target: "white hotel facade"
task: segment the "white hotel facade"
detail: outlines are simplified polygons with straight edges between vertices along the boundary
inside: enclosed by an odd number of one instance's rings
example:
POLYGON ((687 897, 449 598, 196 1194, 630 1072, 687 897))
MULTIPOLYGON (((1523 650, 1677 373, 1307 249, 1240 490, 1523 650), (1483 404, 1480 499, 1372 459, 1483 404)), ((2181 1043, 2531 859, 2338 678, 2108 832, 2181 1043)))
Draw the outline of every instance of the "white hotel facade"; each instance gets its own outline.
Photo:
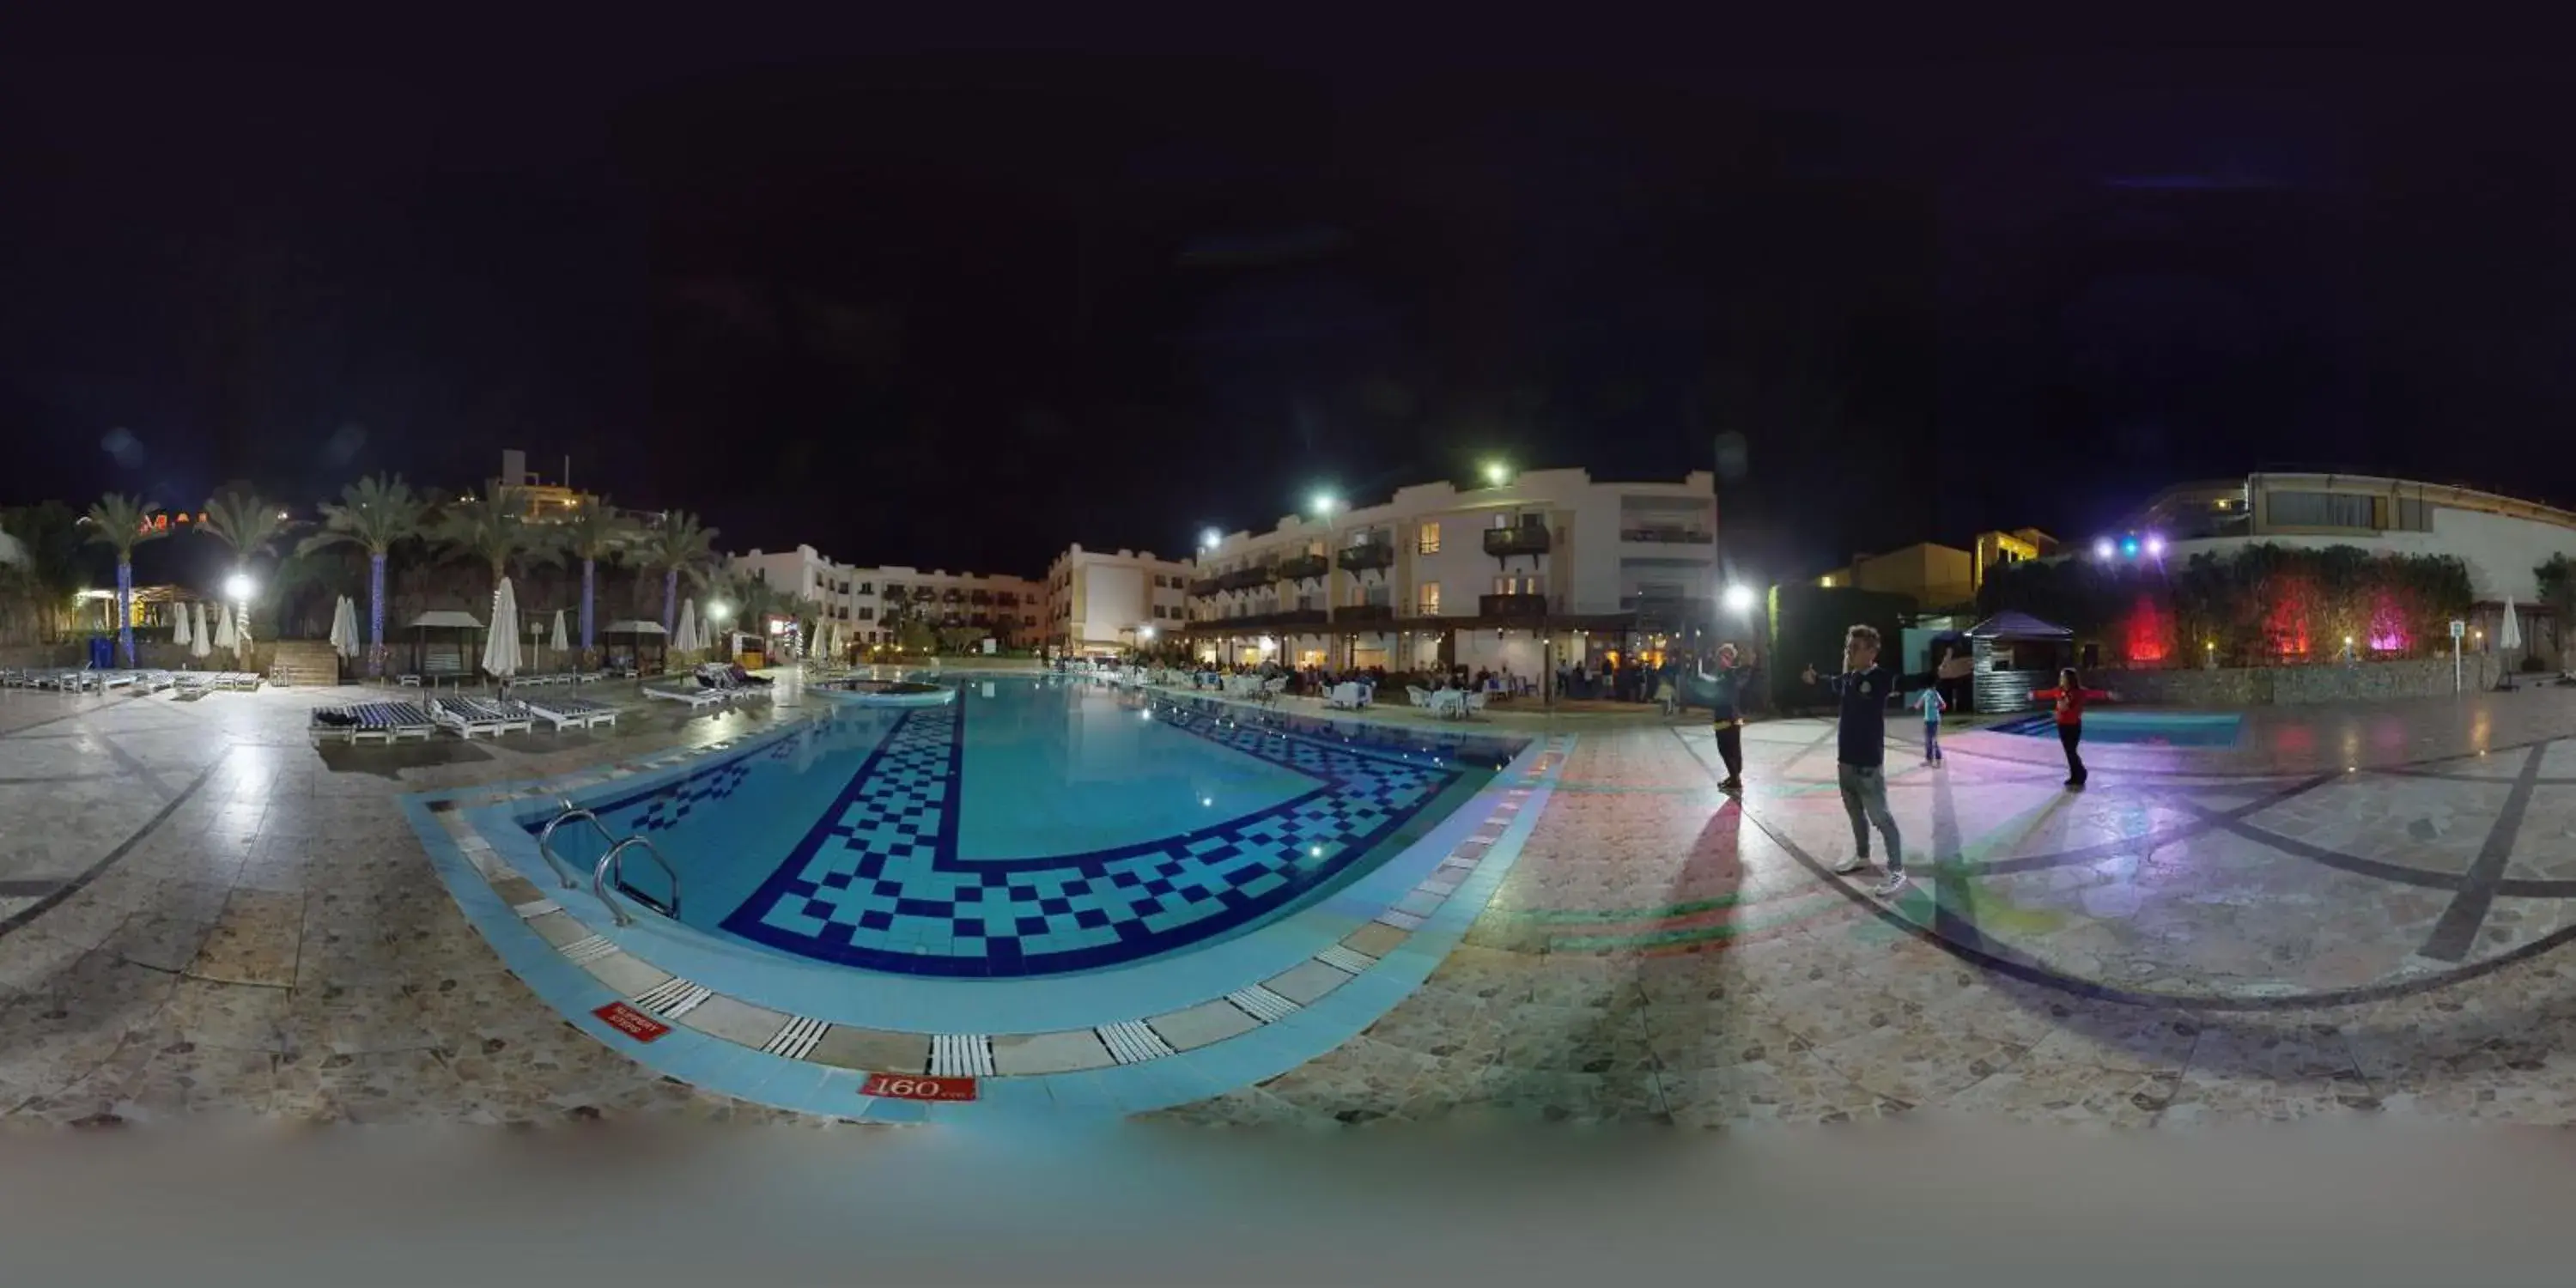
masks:
POLYGON ((1201 551, 1188 589, 1185 637, 1201 659, 1349 667, 1506 669, 1528 677, 1570 661, 1598 662, 1609 652, 1644 653, 1695 644, 1715 623, 1716 582, 1714 476, 1702 470, 1674 482, 1597 482, 1583 469, 1527 471, 1490 486, 1462 489, 1445 482, 1402 488, 1385 502, 1317 516, 1289 516, 1268 532, 1226 534, 1201 551))
POLYGON ((1051 563, 1044 584, 1043 643, 1067 654, 1116 654, 1178 634, 1187 623, 1187 588, 1194 569, 1190 560, 1164 560, 1147 551, 1088 551, 1076 543, 1051 563))
POLYGON ((862 646, 894 642, 893 622, 909 609, 934 628, 981 627, 1003 644, 1025 646, 1039 640, 1046 605, 1041 584, 1022 577, 889 566, 866 567, 842 564, 821 555, 811 546, 801 545, 794 550, 771 553, 758 550, 728 558, 728 566, 739 575, 755 577, 786 594, 808 597, 821 604, 827 617, 839 625, 841 639, 862 646))

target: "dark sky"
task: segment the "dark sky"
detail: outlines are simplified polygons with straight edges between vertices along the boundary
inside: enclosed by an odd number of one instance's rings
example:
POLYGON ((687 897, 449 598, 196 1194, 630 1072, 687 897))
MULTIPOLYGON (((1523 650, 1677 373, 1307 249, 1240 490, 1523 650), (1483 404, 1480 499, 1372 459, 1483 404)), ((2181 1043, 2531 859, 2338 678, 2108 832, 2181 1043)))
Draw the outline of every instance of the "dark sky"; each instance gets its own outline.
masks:
POLYGON ((307 502, 378 468, 453 488, 487 475, 504 445, 629 505, 698 510, 733 549, 809 542, 842 559, 1037 573, 1065 542, 1183 551, 1203 525, 1264 527, 1321 485, 1372 500, 1398 484, 1466 474, 1485 457, 1653 478, 1708 465, 1717 434, 1744 434, 1750 471, 1727 486, 1724 522, 1751 573, 1812 572, 1859 550, 2031 523, 2080 539, 2165 482, 2296 464, 2407 474, 2576 503, 2576 225, 2560 69, 2485 59, 2271 53, 1827 61, 1788 67, 1524 48, 1449 59, 1119 53, 1028 50, 762 60, 715 48, 580 60, 372 56, 0 61, 0 502, 134 489, 188 504, 231 477, 307 502))

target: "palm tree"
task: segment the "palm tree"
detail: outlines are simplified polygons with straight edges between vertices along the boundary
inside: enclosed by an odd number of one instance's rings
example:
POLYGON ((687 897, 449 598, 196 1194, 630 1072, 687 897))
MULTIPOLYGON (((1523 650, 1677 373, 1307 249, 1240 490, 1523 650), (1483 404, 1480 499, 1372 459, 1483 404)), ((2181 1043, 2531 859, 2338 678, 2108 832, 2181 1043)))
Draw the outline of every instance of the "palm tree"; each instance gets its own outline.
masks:
POLYGON ((117 610, 120 645, 126 668, 135 667, 135 647, 131 624, 132 554, 138 544, 166 535, 166 530, 150 523, 157 511, 138 498, 121 494, 108 494, 90 508, 83 521, 92 527, 88 540, 110 546, 117 558, 117 610))
POLYGON ((713 542, 718 530, 701 527, 693 514, 672 514, 645 534, 638 553, 639 562, 645 567, 664 573, 662 624, 666 632, 675 628, 679 581, 684 573, 699 586, 709 583, 716 561, 713 542))
POLYGON ((491 591, 495 593, 513 563, 548 562, 557 554, 550 534, 525 522, 527 503, 523 489, 502 487, 491 489, 480 496, 443 507, 435 533, 448 557, 470 557, 483 561, 491 572, 491 591))
POLYGON ((617 560, 641 533, 616 512, 606 496, 585 496, 574 517, 559 529, 563 548, 581 563, 580 646, 586 655, 594 646, 595 567, 600 560, 617 560))
POLYGON ((367 552, 370 562, 370 677, 382 675, 386 613, 385 585, 388 554, 395 545, 422 535, 427 505, 399 476, 375 475, 345 487, 338 503, 324 503, 325 528, 302 543, 300 551, 307 553, 338 543, 356 544, 367 552))
POLYGON ((233 551, 233 574, 246 574, 251 558, 281 536, 287 528, 287 515, 275 502, 269 501, 248 490, 230 490, 206 500, 203 520, 197 529, 225 543, 233 551))

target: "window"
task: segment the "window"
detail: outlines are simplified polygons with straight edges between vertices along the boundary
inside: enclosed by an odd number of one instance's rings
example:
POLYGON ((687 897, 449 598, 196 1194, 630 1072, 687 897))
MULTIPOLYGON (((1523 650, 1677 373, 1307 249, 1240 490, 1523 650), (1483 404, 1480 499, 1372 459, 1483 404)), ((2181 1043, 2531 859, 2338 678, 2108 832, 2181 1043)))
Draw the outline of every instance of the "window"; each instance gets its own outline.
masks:
POLYGON ((857 593, 861 595, 870 595, 874 593, 872 583, 866 582, 860 582, 857 586, 857 593))
POLYGON ((1494 593, 1498 595, 1543 595, 1542 579, 1535 576, 1497 576, 1494 585, 1494 593))
MULTIPOLYGON (((1440 615, 1440 585, 1434 581, 1418 586, 1418 616, 1429 617, 1440 615)), ((1436 537, 1430 538, 1436 542, 1436 537)))
MULTIPOLYGON (((1438 522, 1424 522, 1419 527, 1417 550, 1419 554, 1429 555, 1440 553, 1440 528, 1438 522)), ((1427 591, 1437 588, 1426 587, 1427 591)), ((1431 597, 1436 601, 1436 593, 1431 597)))
POLYGON ((886 594, 889 596, 902 596, 905 592, 905 587, 899 584, 893 583, 889 583, 886 588, 886 594))
POLYGON ((859 620, 866 621, 874 621, 875 609, 871 606, 863 606, 858 609, 859 620))
POLYGON ((2313 492, 2274 492, 2268 499, 2268 520, 2271 526, 2290 527, 2363 529, 2374 529, 2374 496, 2313 492))

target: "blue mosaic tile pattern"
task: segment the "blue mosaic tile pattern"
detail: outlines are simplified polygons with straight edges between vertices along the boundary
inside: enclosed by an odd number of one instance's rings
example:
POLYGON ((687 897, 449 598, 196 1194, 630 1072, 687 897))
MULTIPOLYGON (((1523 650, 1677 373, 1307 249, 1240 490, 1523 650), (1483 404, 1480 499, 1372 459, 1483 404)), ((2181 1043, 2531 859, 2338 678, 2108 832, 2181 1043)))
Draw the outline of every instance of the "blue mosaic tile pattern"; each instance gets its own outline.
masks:
MULTIPOLYGON (((1269 807, 1178 835, 1091 853, 985 860, 958 854, 957 840, 966 704, 907 712, 781 866, 720 925, 730 933, 797 955, 885 971, 942 976, 1038 975, 1096 968, 1159 955, 1269 915, 1319 888, 1395 833, 1462 776, 1458 767, 1383 755, 1362 747, 1236 723, 1208 710, 1174 705, 1161 711, 1165 724, 1291 769, 1314 780, 1313 789, 1269 807)), ((691 798, 673 811, 730 791, 720 772, 691 798)))

